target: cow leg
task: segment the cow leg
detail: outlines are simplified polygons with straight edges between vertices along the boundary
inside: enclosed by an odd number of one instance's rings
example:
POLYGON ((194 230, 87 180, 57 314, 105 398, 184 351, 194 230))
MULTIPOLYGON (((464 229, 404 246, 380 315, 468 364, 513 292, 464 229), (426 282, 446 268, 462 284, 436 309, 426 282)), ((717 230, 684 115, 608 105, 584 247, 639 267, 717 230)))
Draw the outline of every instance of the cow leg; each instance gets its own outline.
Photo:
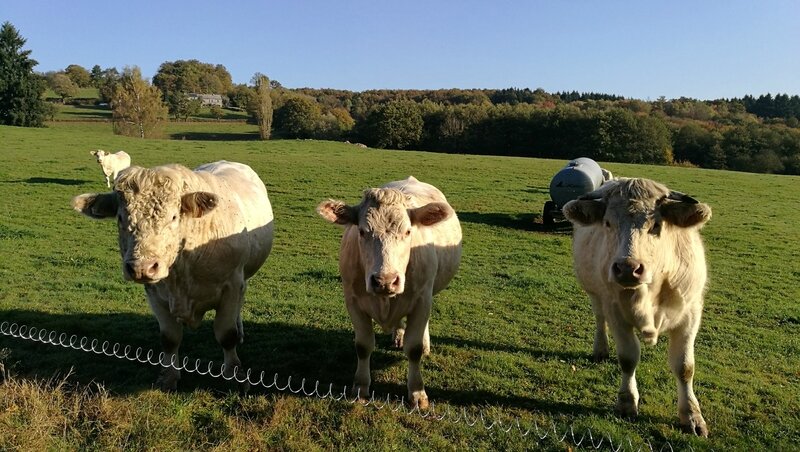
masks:
POLYGON ((409 404, 413 407, 418 407, 421 409, 427 409, 429 404, 427 395, 425 391, 421 371, 421 361, 424 351, 424 340, 427 330, 428 320, 430 315, 431 305, 431 300, 429 297, 427 301, 421 299, 416 308, 407 317, 407 324, 405 337, 404 350, 408 358, 408 375, 407 380, 409 399, 409 404))
POLYGON ((601 299, 597 295, 589 294, 595 319, 596 327, 593 346, 593 360, 597 362, 606 361, 609 357, 609 346, 608 342, 606 321, 601 299))
POLYGON ((423 350, 423 355, 426 356, 430 355, 430 351, 431 347, 429 329, 429 322, 426 322, 423 338, 422 342, 423 350))
POLYGON ((242 344, 244 340, 243 322, 242 319, 241 313, 240 312, 237 318, 237 328, 239 340, 239 343, 242 344))
POLYGON ((678 388, 678 410, 680 423, 684 431, 688 433, 693 433, 699 436, 707 437, 709 432, 701 412, 699 403, 693 391, 694 359, 694 341, 699 325, 698 320, 682 329, 675 329, 670 332, 669 355, 670 366, 677 380, 678 388))
POLYGON ((106 177, 107 187, 110 188, 111 186, 110 179, 109 175, 104 176, 106 177))
POLYGON ((403 349, 403 343, 405 331, 405 322, 401 321, 401 325, 394 329, 392 333, 393 344, 395 348, 399 349, 403 349))
POLYGON ((616 410, 622 417, 634 417, 638 415, 638 407, 639 395, 635 375, 635 371, 640 359, 640 342, 631 326, 612 325, 612 331, 617 349, 618 359, 622 374, 621 384, 618 392, 618 396, 616 406, 616 410))
MULTIPOLYGON (((223 348, 225 370, 223 375, 228 378, 234 377, 234 368, 239 368, 235 375, 240 379, 244 378, 245 374, 235 347, 240 343, 239 332, 239 324, 244 294, 244 284, 230 286, 224 289, 216 311, 213 328, 216 340, 223 348)), ((249 390, 250 384, 246 382, 240 383, 240 392, 244 394, 249 390)))
POLYGON ((370 366, 370 356, 375 347, 375 337, 373 328, 372 319, 365 313, 358 308, 355 301, 346 303, 347 307, 355 332, 355 346, 358 360, 352 388, 352 396, 364 400, 369 399, 369 388, 371 383, 370 366))
POLYGON ((164 392, 169 392, 177 390, 177 384, 180 378, 180 371, 173 367, 179 365, 179 357, 178 352, 180 344, 182 340, 183 328, 172 316, 169 311, 168 302, 164 302, 156 297, 151 291, 146 289, 150 306, 159 323, 160 337, 163 353, 160 362, 163 367, 159 377, 156 381, 156 386, 164 392))

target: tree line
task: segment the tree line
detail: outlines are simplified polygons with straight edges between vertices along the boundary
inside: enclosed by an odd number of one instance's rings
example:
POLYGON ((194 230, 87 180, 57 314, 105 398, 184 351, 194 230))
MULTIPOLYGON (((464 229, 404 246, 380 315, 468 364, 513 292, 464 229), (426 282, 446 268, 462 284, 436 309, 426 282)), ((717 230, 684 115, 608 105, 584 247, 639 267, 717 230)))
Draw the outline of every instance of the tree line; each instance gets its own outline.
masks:
MULTIPOLYGON (((0 118, 4 124, 41 126, 49 108, 40 101, 42 92, 49 86, 65 103, 80 88, 96 87, 100 96, 97 102, 110 104, 114 132, 141 137, 156 137, 166 118, 187 120, 202 108, 196 94, 219 94, 226 108, 247 112, 251 121, 259 126, 259 138, 306 138, 363 142, 371 147, 567 159, 584 156, 603 161, 657 164, 680 164, 709 168, 785 174, 800 174, 800 96, 784 94, 707 101, 685 98, 644 101, 604 93, 554 92, 528 88, 353 91, 309 88, 289 89, 257 72, 248 84, 234 84, 225 66, 193 60, 164 61, 150 82, 134 67, 104 69, 97 65, 88 70, 74 63, 61 71, 39 74, 32 71, 36 63, 22 47, 25 42, 11 24, 5 23, 0 31, 2 74, 0 82, 0 118)), ((211 107, 213 115, 221 117, 221 107, 211 107)))

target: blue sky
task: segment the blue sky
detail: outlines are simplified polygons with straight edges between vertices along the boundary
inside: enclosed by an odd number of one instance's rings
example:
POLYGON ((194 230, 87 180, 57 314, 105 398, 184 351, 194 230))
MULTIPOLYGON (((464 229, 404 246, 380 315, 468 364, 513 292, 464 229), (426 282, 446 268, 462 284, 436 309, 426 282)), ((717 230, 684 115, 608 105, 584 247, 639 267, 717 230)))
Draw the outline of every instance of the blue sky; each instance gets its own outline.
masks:
POLYGON ((1 0, 0 21, 10 21, 26 39, 39 71, 60 70, 71 64, 107 67, 139 66, 145 76, 152 77, 162 62, 188 58, 226 66, 236 83, 247 83, 255 72, 261 72, 289 87, 339 88, 348 90, 529 87, 555 91, 600 92, 647 100, 684 96, 705 99, 774 93, 800 94, 800 0, 591 1, 585 0, 515 1, 386 0, 272 1, 83 1, 1 0))

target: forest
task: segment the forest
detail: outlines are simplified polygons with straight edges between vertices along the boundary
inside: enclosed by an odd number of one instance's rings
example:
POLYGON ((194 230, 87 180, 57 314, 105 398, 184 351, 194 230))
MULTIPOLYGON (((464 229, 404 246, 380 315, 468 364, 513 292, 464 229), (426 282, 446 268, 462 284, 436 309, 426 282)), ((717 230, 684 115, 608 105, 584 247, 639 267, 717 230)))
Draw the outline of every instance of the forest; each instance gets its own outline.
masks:
POLYGON ((746 95, 741 98, 702 100, 689 98, 642 100, 611 94, 573 91, 548 93, 544 90, 525 88, 479 89, 398 90, 384 89, 358 92, 323 88, 289 88, 257 72, 249 84, 235 84, 225 66, 193 60, 164 61, 150 82, 135 66, 122 69, 94 66, 90 71, 74 63, 63 70, 37 74, 53 94, 52 102, 107 105, 112 110, 116 133, 134 133, 142 137, 152 135, 148 129, 165 120, 189 120, 202 106, 197 94, 219 94, 223 106, 211 106, 211 117, 224 118, 223 109, 244 112, 252 123, 259 123, 260 139, 316 139, 355 142, 378 148, 423 150, 437 152, 570 159, 580 155, 602 161, 684 166, 777 174, 800 174, 800 96, 785 94, 746 95), (97 95, 81 99, 80 91, 92 87, 97 95))

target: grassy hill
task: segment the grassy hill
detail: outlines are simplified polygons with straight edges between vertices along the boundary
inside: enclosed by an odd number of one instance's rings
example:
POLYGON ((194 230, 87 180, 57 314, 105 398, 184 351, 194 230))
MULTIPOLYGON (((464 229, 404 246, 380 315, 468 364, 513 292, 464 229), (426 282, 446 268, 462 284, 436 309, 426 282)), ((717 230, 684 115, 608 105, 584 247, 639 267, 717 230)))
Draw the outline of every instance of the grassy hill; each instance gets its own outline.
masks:
MULTIPOLYGON (((70 210, 72 196, 107 189, 89 149, 126 150, 136 165, 151 166, 175 161, 191 167, 220 158, 250 164, 267 184, 275 214, 275 248, 263 269, 251 280, 243 314, 247 339, 238 352, 245 366, 285 379, 291 375, 296 389, 301 379, 340 389, 351 383, 356 361, 349 318, 343 305, 336 261, 341 230, 317 217, 313 208, 329 196, 357 203, 362 189, 413 175, 440 188, 457 211, 464 231, 464 253, 460 271, 448 290, 436 297, 431 320, 432 356, 423 359, 423 375, 429 396, 439 410, 464 411, 472 418, 481 411, 505 420, 518 419, 525 425, 556 425, 560 433, 572 425, 578 438, 587 430, 636 445, 648 441, 658 447, 667 440, 674 448, 784 450, 796 448, 800 427, 800 325, 798 244, 800 240, 800 178, 695 169, 615 164, 604 165, 616 175, 650 177, 712 205, 714 216, 704 230, 710 273, 704 320, 697 340, 695 388, 712 435, 706 440, 685 436, 677 426, 676 385, 667 365, 665 337, 654 347, 644 347, 637 374, 642 398, 639 420, 627 421, 612 415, 620 375, 615 361, 596 364, 590 358, 594 322, 588 299, 578 286, 572 273, 569 229, 544 231, 539 220, 551 178, 564 161, 362 149, 342 143, 310 141, 251 141, 253 125, 170 124, 169 135, 180 140, 139 140, 112 135, 108 123, 57 123, 45 129, 0 128, 3 146, 0 156, 0 250, 0 320, 146 348, 159 349, 158 329, 140 286, 122 281, 114 222, 92 221, 70 210)), ((9 376, 0 387, 0 449, 205 449, 219 447, 243 449, 563 449, 572 443, 502 432, 379 409, 255 388, 246 399, 231 394, 232 386, 203 376, 184 374, 178 394, 162 394, 150 389, 158 370, 146 365, 0 336, 0 361, 9 376)), ((406 362, 401 352, 389 349, 389 338, 381 333, 372 360, 374 391, 385 398, 405 395, 406 362)), ((208 316, 198 331, 186 330, 182 351, 185 357, 222 362, 208 316)))

